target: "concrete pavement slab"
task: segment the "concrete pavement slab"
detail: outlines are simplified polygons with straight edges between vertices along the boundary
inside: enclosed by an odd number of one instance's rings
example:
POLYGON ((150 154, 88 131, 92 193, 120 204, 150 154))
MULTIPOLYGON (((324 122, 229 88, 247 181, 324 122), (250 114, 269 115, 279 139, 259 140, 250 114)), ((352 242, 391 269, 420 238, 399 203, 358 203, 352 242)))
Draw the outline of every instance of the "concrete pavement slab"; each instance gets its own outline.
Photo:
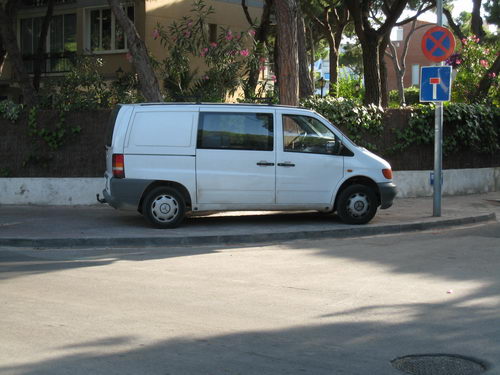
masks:
POLYGON ((370 224, 360 226, 343 224, 335 215, 327 215, 314 212, 231 212, 189 217, 180 228, 166 230, 151 228, 139 213, 131 211, 119 211, 107 206, 0 206, 0 246, 29 247, 40 247, 131 246, 162 246, 254 242, 270 242, 306 238, 345 237, 405 232, 468 224, 495 220, 500 211, 500 191, 487 194, 443 197, 441 217, 432 217, 432 198, 416 198, 396 199, 394 206, 387 210, 380 210, 370 224))

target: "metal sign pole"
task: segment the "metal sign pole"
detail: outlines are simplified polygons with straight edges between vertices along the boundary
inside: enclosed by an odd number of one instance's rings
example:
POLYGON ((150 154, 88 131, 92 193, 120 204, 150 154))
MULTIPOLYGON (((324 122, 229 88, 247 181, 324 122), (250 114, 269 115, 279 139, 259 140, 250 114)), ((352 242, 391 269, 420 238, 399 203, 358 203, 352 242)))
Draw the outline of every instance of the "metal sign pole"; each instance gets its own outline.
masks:
MULTIPOLYGON (((433 202, 433 217, 441 217, 441 212, 442 180, 442 161, 443 117, 443 103, 438 101, 435 105, 435 131, 434 164, 433 202)), ((443 13, 443 0, 437 0, 436 7, 437 5, 437 23, 439 27, 443 25, 442 19, 443 13)), ((444 66, 443 61, 439 65, 444 66)))

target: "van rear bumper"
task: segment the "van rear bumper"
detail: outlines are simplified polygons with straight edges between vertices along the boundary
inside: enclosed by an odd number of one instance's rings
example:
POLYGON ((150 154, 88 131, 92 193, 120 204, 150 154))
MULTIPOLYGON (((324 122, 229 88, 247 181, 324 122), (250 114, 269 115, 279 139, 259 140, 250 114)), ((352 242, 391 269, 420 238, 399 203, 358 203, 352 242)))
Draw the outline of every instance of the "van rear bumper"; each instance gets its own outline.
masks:
POLYGON ((379 189, 380 195, 380 207, 381 209, 385 209, 391 207, 393 203, 393 201, 396 196, 397 192, 397 188, 395 184, 391 182, 387 182, 389 183, 379 183, 377 184, 379 189))
POLYGON ((123 179, 111 178, 109 182, 110 191, 103 190, 103 194, 104 198, 109 205, 117 209, 137 210, 142 196, 147 187, 153 182, 153 180, 137 179, 129 179, 127 178, 123 179))

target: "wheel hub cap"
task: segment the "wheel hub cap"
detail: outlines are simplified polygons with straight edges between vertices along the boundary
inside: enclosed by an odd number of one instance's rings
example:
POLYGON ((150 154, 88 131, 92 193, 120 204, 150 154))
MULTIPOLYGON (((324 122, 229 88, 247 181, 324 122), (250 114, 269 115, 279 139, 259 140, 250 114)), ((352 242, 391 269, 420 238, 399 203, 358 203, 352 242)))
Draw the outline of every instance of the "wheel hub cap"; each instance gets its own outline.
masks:
POLYGON ((365 194, 360 193, 356 193, 351 196, 348 203, 348 209, 351 216, 358 217, 365 215, 369 210, 369 203, 367 198, 365 194))
POLYGON ((158 221, 163 222, 169 222, 175 219, 179 211, 179 205, 176 199, 169 195, 160 195, 154 200, 151 206, 151 213, 158 221))

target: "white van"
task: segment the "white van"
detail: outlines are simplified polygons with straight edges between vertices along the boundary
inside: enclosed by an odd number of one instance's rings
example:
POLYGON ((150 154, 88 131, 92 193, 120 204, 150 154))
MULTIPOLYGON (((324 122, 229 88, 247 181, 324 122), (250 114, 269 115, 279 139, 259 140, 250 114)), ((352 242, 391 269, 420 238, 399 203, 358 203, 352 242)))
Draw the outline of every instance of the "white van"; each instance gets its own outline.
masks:
POLYGON ((390 207, 396 194, 396 188, 392 181, 392 171, 389 163, 363 148, 358 147, 323 117, 313 111, 295 107, 264 105, 224 104, 177 104, 156 103, 148 104, 119 105, 112 114, 107 146, 106 188, 103 192, 104 199, 97 199, 116 208, 138 210, 152 225, 163 228, 173 228, 179 225, 188 212, 246 210, 317 210, 323 212, 335 212, 347 224, 364 224, 371 220, 379 207, 383 209, 390 207))

